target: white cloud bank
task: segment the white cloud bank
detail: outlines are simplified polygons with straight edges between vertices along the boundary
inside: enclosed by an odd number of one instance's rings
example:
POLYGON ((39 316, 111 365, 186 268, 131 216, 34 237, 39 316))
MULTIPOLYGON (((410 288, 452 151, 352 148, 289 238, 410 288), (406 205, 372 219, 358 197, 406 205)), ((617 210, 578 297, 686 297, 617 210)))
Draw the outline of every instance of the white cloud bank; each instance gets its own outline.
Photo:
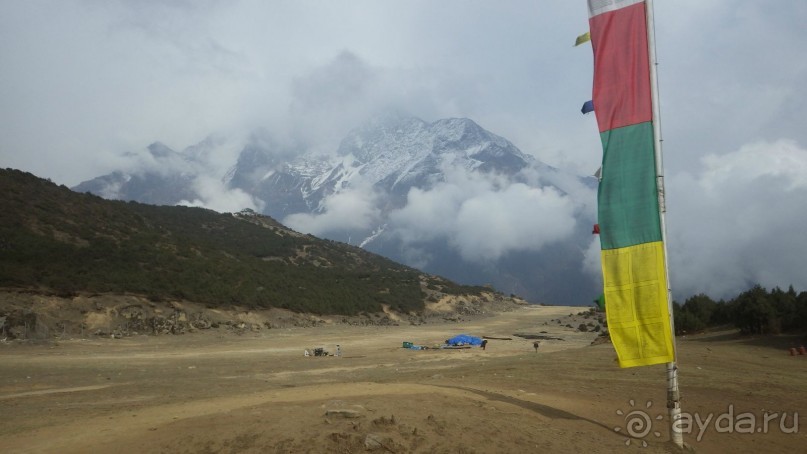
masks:
POLYGON ((773 142, 759 142, 747 145, 734 152, 722 155, 708 155, 701 160, 702 168, 698 174, 680 173, 667 181, 668 202, 668 243, 673 291, 684 297, 701 292, 717 297, 730 297, 754 284, 786 288, 791 284, 798 290, 807 290, 807 237, 804 230, 807 225, 807 150, 790 140, 780 140, 773 142))
POLYGON ((323 236, 329 232, 371 228, 378 220, 380 211, 375 204, 377 196, 370 188, 355 188, 336 193, 325 199, 322 212, 314 214, 304 213, 293 214, 284 219, 283 223, 293 229, 318 236, 323 236))
POLYGON ((254 198, 250 195, 239 189, 230 189, 225 186, 221 179, 202 175, 195 178, 193 186, 197 193, 200 197, 191 201, 184 200, 179 202, 178 205, 190 206, 207 208, 219 212, 237 212, 247 208, 260 212, 264 208, 262 202, 254 198))
POLYGON ((333 194, 325 199, 323 210, 317 214, 299 213, 286 217, 283 222, 295 230, 325 236, 329 233, 347 230, 377 231, 380 226, 403 242, 403 254, 421 267, 429 260, 428 252, 422 250, 423 245, 435 240, 445 240, 466 260, 474 263, 495 261, 512 251, 539 250, 548 244, 568 239, 576 224, 575 216, 580 204, 552 187, 537 188, 521 183, 513 183, 502 177, 474 173, 468 174, 462 169, 445 169, 447 180, 428 190, 416 188, 410 189, 405 207, 392 210, 384 220, 381 206, 385 198, 364 185, 333 194))
POLYGON ((408 246, 443 237, 458 251, 463 258, 471 262, 494 261, 512 251, 523 250, 539 250, 547 244, 569 238, 575 225, 575 203, 568 197, 551 188, 534 188, 521 183, 510 183, 477 174, 466 175, 460 172, 449 172, 447 181, 438 185, 431 190, 411 189, 408 195, 408 203, 404 208, 391 212, 390 223, 396 235, 408 246))

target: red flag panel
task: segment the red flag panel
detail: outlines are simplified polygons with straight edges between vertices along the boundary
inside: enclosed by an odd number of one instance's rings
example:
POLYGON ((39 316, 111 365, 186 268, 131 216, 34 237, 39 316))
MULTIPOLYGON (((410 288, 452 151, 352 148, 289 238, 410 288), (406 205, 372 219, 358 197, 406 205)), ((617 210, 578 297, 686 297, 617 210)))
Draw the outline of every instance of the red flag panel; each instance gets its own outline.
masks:
POLYGON ((652 111, 645 3, 641 2, 621 9, 600 14, 590 18, 591 41, 594 53, 594 71, 593 102, 600 132, 653 120, 652 111))

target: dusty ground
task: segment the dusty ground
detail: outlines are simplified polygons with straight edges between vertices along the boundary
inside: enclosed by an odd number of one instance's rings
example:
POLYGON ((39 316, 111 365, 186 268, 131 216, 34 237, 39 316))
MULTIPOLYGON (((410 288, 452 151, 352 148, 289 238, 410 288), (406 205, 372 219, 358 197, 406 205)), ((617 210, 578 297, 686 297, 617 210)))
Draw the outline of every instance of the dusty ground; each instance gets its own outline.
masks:
MULTIPOLYGON (((616 367, 611 344, 588 346, 595 335, 563 327, 580 308, 530 307, 474 321, 397 326, 360 326, 330 325, 308 328, 271 329, 237 335, 217 329, 181 335, 78 339, 36 343, 8 342, 0 344, 0 442, 3 452, 163 452, 167 453, 242 452, 469 452, 667 452, 669 439, 665 414, 665 372, 663 366, 626 369, 616 367), (486 351, 479 349, 414 351, 401 348, 403 340, 430 346, 458 333, 513 338, 490 341, 486 351), (644 411, 651 424, 641 437, 626 437, 631 411, 644 411), (343 357, 304 358, 303 349, 320 346, 332 351, 337 343, 342 345, 343 357), (536 354, 530 340, 511 336, 515 333, 535 333, 564 339, 544 341, 536 354), (563 325, 552 321, 564 315, 563 325)), ((797 338, 744 339, 725 334, 678 339, 683 410, 704 419, 713 414, 702 433, 695 424, 684 438, 699 452, 803 452, 807 443, 807 380, 807 356, 789 356, 787 347, 801 343, 797 338), (715 419, 730 408, 732 413, 715 426, 715 419), (770 422, 762 430, 766 411, 770 422), (799 412, 798 427, 792 416, 799 412)))

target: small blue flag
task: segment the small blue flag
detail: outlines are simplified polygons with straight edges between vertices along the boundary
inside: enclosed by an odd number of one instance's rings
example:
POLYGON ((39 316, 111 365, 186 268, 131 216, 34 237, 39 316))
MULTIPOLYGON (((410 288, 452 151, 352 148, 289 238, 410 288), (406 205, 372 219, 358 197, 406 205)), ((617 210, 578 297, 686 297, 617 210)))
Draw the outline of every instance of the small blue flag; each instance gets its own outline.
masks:
POLYGON ((582 107, 581 112, 584 114, 590 113, 590 112, 594 111, 594 107, 592 99, 584 103, 582 107))

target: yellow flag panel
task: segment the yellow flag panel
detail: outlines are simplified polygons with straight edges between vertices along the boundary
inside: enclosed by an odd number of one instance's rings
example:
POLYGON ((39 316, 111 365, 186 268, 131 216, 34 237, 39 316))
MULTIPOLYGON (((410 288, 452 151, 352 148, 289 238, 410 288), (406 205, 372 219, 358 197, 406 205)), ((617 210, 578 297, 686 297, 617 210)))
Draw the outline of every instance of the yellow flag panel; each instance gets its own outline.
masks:
POLYGON ((621 367, 643 366, 670 362, 674 361, 674 350, 668 313, 666 280, 663 243, 659 241, 616 249, 605 250, 601 251, 608 327, 621 367))

